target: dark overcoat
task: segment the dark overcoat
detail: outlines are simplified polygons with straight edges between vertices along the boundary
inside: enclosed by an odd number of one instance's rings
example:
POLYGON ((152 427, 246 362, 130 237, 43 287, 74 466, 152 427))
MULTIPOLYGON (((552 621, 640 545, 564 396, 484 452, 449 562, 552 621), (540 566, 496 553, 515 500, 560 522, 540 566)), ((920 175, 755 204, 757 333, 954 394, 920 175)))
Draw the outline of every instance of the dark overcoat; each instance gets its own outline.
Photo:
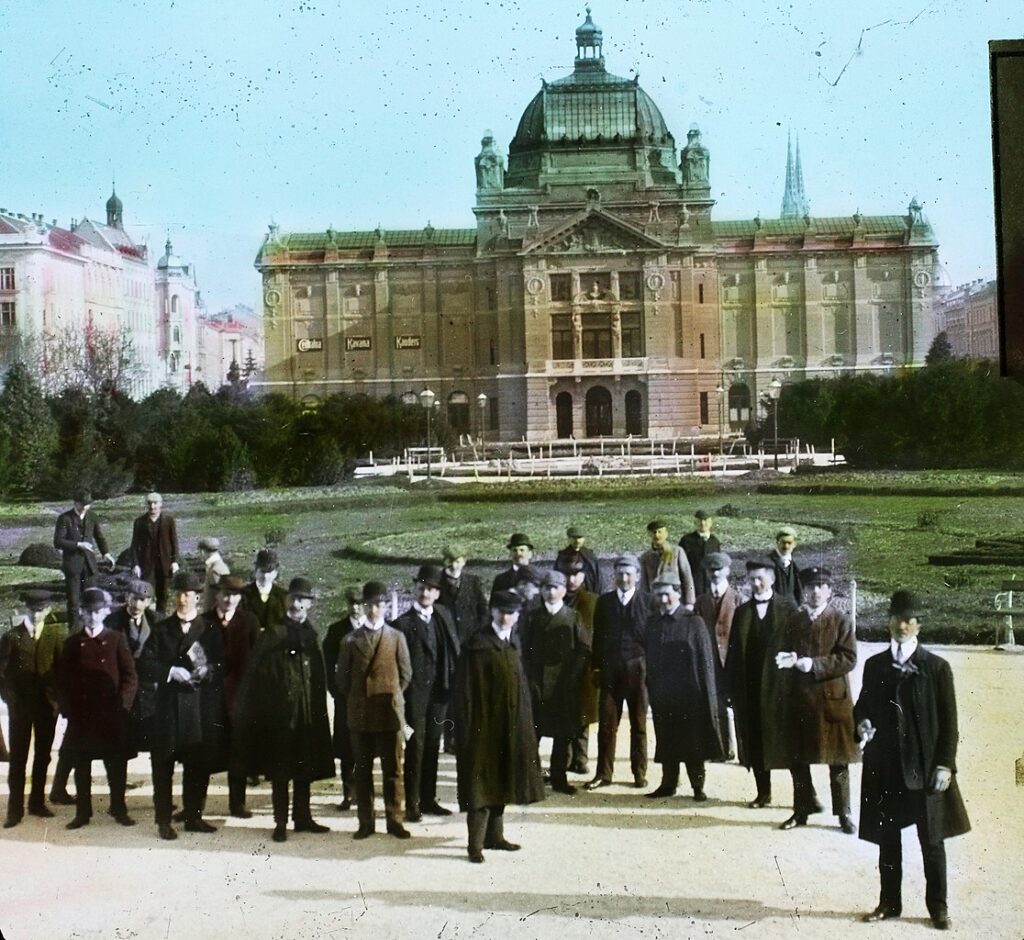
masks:
POLYGON ((765 768, 763 722, 773 720, 782 713, 779 685, 785 671, 777 669, 773 658, 778 650, 776 633, 796 611, 796 606, 787 598, 773 594, 767 605, 764 619, 758 619, 755 600, 751 599, 738 607, 734 616, 730 638, 729 667, 739 763, 748 768, 765 768))
MULTIPOLYGON (((946 661, 919 645, 905 670, 896 667, 889 649, 870 657, 865 663, 862 690, 853 713, 858 724, 868 718, 877 732, 864 749, 861 799, 860 838, 877 844, 881 839, 884 815, 900 817, 900 791, 924 791, 929 834, 935 842, 969 832, 970 824, 957 783, 956 758, 958 739, 957 713, 952 670, 946 661), (942 766, 954 772, 950 786, 945 792, 931 792, 930 785, 935 768, 942 766)), ((902 824, 907 826, 913 820, 908 816, 902 824)))
POLYGON ((569 546, 558 551, 553 567, 558 571, 559 563, 579 559, 584 564, 584 579, 583 588, 598 595, 602 587, 601 569, 599 561, 595 553, 585 546, 577 550, 569 546))
POLYGON ((301 624, 286 618, 279 627, 263 631, 259 635, 238 695, 236 710, 236 739, 242 749, 242 761, 250 773, 307 781, 334 777, 335 768, 327 709, 325 665, 315 629, 309 620, 301 624))
POLYGON ((446 704, 450 693, 451 682, 459 652, 459 642, 450 612, 437 603, 433 608, 431 624, 424 623, 412 607, 390 624, 406 638, 412 669, 412 679, 404 693, 406 722, 417 732, 423 732, 429 706, 446 704))
POLYGON ((651 615, 645 633, 647 689, 654 722, 656 741, 655 762, 666 763, 722 759, 725 755, 718 717, 713 655, 707 629, 701 618, 685 611, 681 603, 672 614, 656 612, 651 615))
POLYGON ((566 593, 565 603, 575 611, 579 621, 585 632, 591 651, 591 658, 581 677, 581 727, 597 722, 599 718, 599 691, 600 683, 593 666, 593 628, 598 596, 584 587, 574 593, 566 593))
POLYGON ((200 757, 211 773, 225 769, 227 760, 227 718, 224 697, 224 642, 220 626, 200 617, 193 620, 189 632, 183 635, 179 618, 173 614, 156 624, 151 642, 153 649, 153 668, 158 680, 155 711, 150 734, 150 751, 153 756, 164 758, 200 757), (194 672, 201 656, 206 662, 206 673, 192 684, 166 680, 171 668, 177 666, 194 672))
POLYGON ((457 749, 457 790, 460 809, 464 811, 486 807, 539 802, 545 796, 531 706, 531 699, 521 661, 518 635, 514 631, 509 643, 503 642, 487 625, 467 640, 463 647, 454 678, 451 706, 457 749))
POLYGON ((160 668, 156 661, 152 640, 156 619, 152 608, 145 609, 138 631, 131 627, 127 609, 121 606, 106 618, 104 626, 123 635, 134 660, 138 682, 138 689, 129 714, 129 719, 132 750, 136 752, 148 752, 156 708, 157 692, 162 679, 166 680, 166 674, 159 676, 160 668))
POLYGON ((98 550, 100 555, 108 554, 108 544, 95 514, 89 510, 81 520, 75 510, 71 508, 60 515, 56 521, 53 544, 62 554, 62 569, 66 575, 78 577, 95 575, 98 569, 95 554, 78 548, 78 543, 83 541, 92 543, 98 550))
POLYGON ((154 572, 159 571, 166 575, 170 574, 172 562, 178 562, 179 548, 175 520, 173 516, 162 511, 152 527, 147 512, 134 520, 129 552, 131 566, 138 566, 147 580, 154 572))
POLYGON ((480 628, 487 623, 489 618, 488 601, 478 577, 464 569, 457 583, 453 583, 446 574, 442 579, 438 603, 446 608, 451 613, 460 645, 480 628))
POLYGON ((730 662, 732 641, 732 627, 736 609, 740 602, 739 594, 730 586, 717 602, 710 592, 698 595, 693 612, 702 619, 708 629, 713 655, 720 727, 725 736, 728 726, 728 706, 732 697, 732 676, 734 664, 730 662), (720 637, 725 650, 724 659, 719 641, 720 637))
POLYGON ((136 694, 137 678, 134 661, 124 635, 104 627, 94 638, 82 629, 69 637, 63 648, 58 668, 62 712, 69 719, 63 747, 76 759, 133 756, 129 712, 136 694))
POLYGON ((333 701, 333 715, 332 734, 333 752, 337 758, 348 752, 344 742, 348 737, 345 696, 339 694, 338 668, 341 645, 345 638, 356 629, 348 615, 344 618, 329 625, 323 641, 322 648, 326 672, 326 688, 333 701))
POLYGON ((705 556, 712 553, 721 552, 721 543, 715 535, 711 534, 705 541, 696 530, 684 535, 678 543, 685 553, 694 577, 695 591, 698 596, 710 590, 710 582, 707 571, 703 567, 702 563, 705 556))
POLYGON ((275 582, 272 586, 267 600, 263 601, 255 583, 246 584, 242 592, 242 606, 255 616, 261 631, 277 627, 282 623, 285 617, 287 608, 287 591, 275 582))
POLYGON ((808 610, 801 606, 789 618, 779 634, 777 651, 795 651, 798 656, 812 659, 812 670, 805 674, 795 668, 776 671, 788 674, 775 680, 780 707, 779 713, 765 717, 765 755, 768 768, 786 768, 798 764, 846 764, 858 761, 860 754, 854 736, 853 705, 849 677, 856 663, 857 653, 856 639, 850 618, 829 604, 818 618, 812 621, 808 610))
POLYGON ((543 603, 528 611, 521 631, 523 663, 531 692, 533 717, 537 735, 543 737, 575 737, 582 726, 581 715, 582 681, 584 673, 589 667, 591 652, 591 640, 572 608, 564 604, 555 614, 551 614, 543 603))
POLYGON ((260 632, 259 624, 254 615, 239 604, 231 620, 224 626, 215 607, 203 615, 203 619, 208 623, 211 629, 221 630, 224 648, 224 685, 225 707, 229 722, 233 722, 236 714, 236 704, 239 690, 249 667, 253 651, 260 632))
POLYGON ((795 558, 791 558, 791 564, 787 567, 783 565, 781 556, 777 549, 773 549, 768 556, 772 562, 775 576, 774 591, 777 595, 788 597, 795 605, 801 605, 803 598, 803 593, 800 578, 800 569, 796 562, 795 558))
POLYGON ((514 590, 516 586, 518 577, 518 570, 510 565, 508 568, 498 573, 495 577, 492 583, 489 605, 493 600, 496 594, 500 591, 514 590))

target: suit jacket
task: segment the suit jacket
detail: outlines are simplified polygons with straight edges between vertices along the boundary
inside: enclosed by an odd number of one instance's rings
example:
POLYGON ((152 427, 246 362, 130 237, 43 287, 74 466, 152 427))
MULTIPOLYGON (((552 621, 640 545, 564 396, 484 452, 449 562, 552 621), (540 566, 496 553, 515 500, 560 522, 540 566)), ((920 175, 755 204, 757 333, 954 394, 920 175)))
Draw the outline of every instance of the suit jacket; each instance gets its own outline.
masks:
POLYGON ((590 667, 591 639, 574 611, 564 604, 555 614, 551 614, 543 603, 528 613, 522 633, 523 659, 527 679, 531 690, 533 717, 538 736, 561 737, 576 737, 582 724, 583 673, 590 667))
POLYGON ((649 549, 640 556, 641 570, 640 588, 646 593, 650 593, 653 585, 658 576, 663 573, 674 571, 679 578, 681 586, 682 604, 693 606, 696 598, 693 574, 685 553, 679 546, 666 545, 663 551, 649 549))
POLYGON ((77 543, 81 541, 91 542, 99 551, 100 556, 108 554, 108 544, 94 513, 89 510, 80 521, 76 511, 72 508, 59 515, 56 523, 53 543, 55 548, 62 552, 62 570, 67 574, 78 576, 84 575, 91 576, 97 572, 96 554, 79 548, 77 543))
POLYGON ((58 702, 56 665, 68 635, 67 627, 51 614, 45 620, 38 640, 34 639, 23 624, 10 628, 0 639, 0 696, 12 710, 34 707, 43 696, 54 708, 58 702))
POLYGON ((246 584, 242 592, 242 605, 256 617, 261 632, 278 626, 284 621, 287 607, 287 593, 285 589, 275 582, 272 586, 266 602, 263 601, 255 583, 246 584))
POLYGON ((803 597, 799 575, 800 569, 793 557, 788 568, 783 566, 780 555, 777 549, 773 549, 768 556, 773 564, 775 575, 774 592, 778 595, 787 597, 798 606, 802 603, 803 597))
POLYGON ((870 720, 877 733, 864 748, 861 803, 860 838, 877 844, 881 840, 885 816, 895 816, 903 826, 912 823, 912 816, 901 817, 901 802, 906 791, 924 791, 929 834, 934 842, 968 832, 970 825, 956 779, 956 759, 958 740, 957 712, 952 670, 945 660, 919 645, 908 661, 908 670, 897 667, 888 648, 865 661, 862 690, 854 710, 855 721, 870 720), (942 793, 929 790, 935 768, 941 766, 954 772, 950 787, 942 793))
POLYGON ((406 638, 412 669, 412 679, 405 691, 405 721, 414 728, 420 728, 425 723, 429 706, 447 703, 459 650, 459 644, 451 614, 445 607, 435 604, 430 625, 424 623, 412 607, 390 624, 406 638))
POLYGON ((179 550, 175 518, 162 511, 152 527, 147 513, 135 518, 129 550, 130 565, 140 567, 144 578, 158 571, 166 575, 170 575, 172 562, 178 562, 179 550))
POLYGON ((253 614, 239 604, 226 628, 222 625, 218 611, 214 609, 202 615, 203 621, 212 629, 221 632, 224 651, 224 684, 225 706, 229 719, 234 717, 236 697, 250 664, 251 656, 260 632, 258 622, 253 614))
POLYGON ((408 646, 404 634, 385 624, 378 632, 364 626, 347 635, 341 643, 338 664, 338 692, 345 697, 348 726, 351 732, 381 733, 401 731, 405 722, 404 692, 412 678, 412 668, 408 646))
POLYGON ((680 547, 684 550, 694 577, 695 591, 698 596, 710 590, 710 584, 707 572, 703 569, 702 562, 706 555, 721 551, 721 541, 712 533, 705 541, 696 530, 684 535, 679 542, 680 547))
POLYGON ((478 577, 464 569, 461 574, 456 588, 446 574, 442 578, 441 589, 438 603, 445 607, 451 613, 460 645, 480 628, 488 623, 489 613, 488 602, 478 577))
POLYGON ((599 596, 595 604, 593 636, 593 665, 600 673, 600 682, 603 687, 611 687, 620 675, 630 664, 643 663, 644 657, 643 639, 647 621, 650 613, 650 597, 637 589, 628 605, 623 609, 616 590, 610 591, 599 596))

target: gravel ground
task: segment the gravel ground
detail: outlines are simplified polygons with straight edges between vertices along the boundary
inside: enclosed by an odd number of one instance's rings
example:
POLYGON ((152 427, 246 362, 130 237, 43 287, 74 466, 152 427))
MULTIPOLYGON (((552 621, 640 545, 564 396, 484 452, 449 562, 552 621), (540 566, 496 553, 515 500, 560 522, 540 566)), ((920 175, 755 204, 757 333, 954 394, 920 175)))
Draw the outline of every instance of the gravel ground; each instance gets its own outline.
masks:
MULTIPOLYGON (((140 825, 124 830, 107 817, 101 782, 93 825, 73 833, 63 830, 74 810, 61 807, 54 821, 28 817, 18 828, 0 832, 0 936, 9 940, 49 937, 160 940, 335 938, 582 938, 795 937, 917 938, 934 935, 926 913, 919 851, 912 830, 905 831, 904 919, 870 926, 857 922, 877 901, 876 847, 840 833, 832 816, 821 814, 807 828, 783 833, 774 826, 787 816, 791 789, 787 775, 775 772, 775 807, 756 811, 744 806, 753 793, 752 778, 734 764, 709 767, 707 804, 693 804, 686 788, 672 800, 649 801, 628 785, 570 797, 560 795, 507 815, 507 835, 524 846, 518 854, 489 852, 484 866, 467 863, 463 815, 410 826, 415 838, 401 843, 383 834, 355 844, 355 814, 337 811, 338 785, 330 782, 314 787, 314 813, 333 830, 327 835, 292 834, 284 846, 270 842, 270 793, 264 784, 250 797, 253 820, 224 820, 227 796, 224 776, 213 778, 207 816, 220 827, 215 835, 182 834, 174 845, 159 841, 152 823, 147 761, 131 762, 129 804, 140 825)), ((1024 657, 974 648, 946 648, 957 680, 961 725, 960 780, 974 831, 947 843, 953 936, 1015 940, 1024 937, 1024 903, 1019 890, 1024 874, 1024 788, 1015 785, 1015 762, 1024 752, 1019 710, 1024 694, 1024 657)), ((454 762, 442 760, 442 800, 454 807, 454 762)), ((625 722, 619 736, 617 780, 630 780, 625 722)), ((815 783, 827 802, 827 772, 815 768, 815 783)), ((855 806, 859 795, 860 771, 852 773, 855 806)), ((881 647, 861 644, 862 659, 881 647)), ((658 767, 651 766, 651 787, 658 783, 658 767)))

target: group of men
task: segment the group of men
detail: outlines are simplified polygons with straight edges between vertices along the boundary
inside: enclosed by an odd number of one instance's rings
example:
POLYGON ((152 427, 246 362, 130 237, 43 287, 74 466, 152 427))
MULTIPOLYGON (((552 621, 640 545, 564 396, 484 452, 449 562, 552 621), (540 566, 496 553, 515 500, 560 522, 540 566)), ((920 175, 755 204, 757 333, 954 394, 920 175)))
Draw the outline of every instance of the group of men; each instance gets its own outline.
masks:
POLYGON ((745 562, 749 600, 731 585, 731 560, 713 533, 712 514, 698 510, 693 531, 671 545, 665 520, 650 521, 648 550, 614 558, 611 590, 603 590, 601 565, 575 525, 549 571, 534 566, 531 539, 519 532, 509 538, 510 566, 495 577, 489 600, 459 546, 445 547, 442 565, 422 565, 413 580, 410 609, 388 622, 389 588, 376 580, 345 590, 346 615, 328 628, 321 646, 310 618, 315 593, 309 580, 294 577, 286 591, 277 584, 278 562, 272 550, 260 550, 249 584, 230 574, 214 540, 203 540, 207 579, 179 570, 176 530, 154 493, 133 530, 131 556, 134 578, 121 608, 101 588, 81 586, 91 558, 108 550, 83 492, 58 522, 54 543, 64 551, 72 634, 49 616, 46 596, 26 593, 27 614, 0 641, 0 688, 11 714, 11 775, 6 827, 21 822, 29 738, 37 737, 28 812, 51 817, 43 797, 57 710, 69 719, 64 745, 76 779, 74 829, 90 822, 91 761, 106 761, 111 814, 121 825, 133 825, 125 804, 126 759, 142 750, 151 753, 155 820, 161 838, 175 839, 174 818, 196 833, 215 831, 203 817, 210 774, 227 770, 230 814, 247 818, 247 782, 262 774, 271 782, 275 841, 286 840, 289 808, 296 832, 327 832, 310 814, 310 783, 333 777, 340 757, 345 810, 357 805, 357 840, 374 833, 373 762, 380 761, 387 833, 409 839, 405 824, 452 813, 438 798, 438 764, 442 744, 456 753, 458 807, 467 813, 469 859, 482 863, 484 849, 515 851, 503 832, 504 807, 545 798, 538 741, 551 738, 548 780, 553 791, 575 796, 569 773, 588 774, 589 725, 598 722, 596 770, 586 790, 612 786, 616 736, 624 704, 629 714, 632 785, 647 788, 647 713, 652 713, 661 782, 647 797, 674 796, 683 764, 696 802, 706 800, 706 764, 735 757, 754 774, 753 809, 771 804, 771 770, 789 770, 794 794, 792 813, 779 828, 796 829, 820 809, 810 766, 828 764, 833 812, 843 833, 853 834, 848 765, 865 755, 861 837, 880 844, 881 900, 870 921, 900 916, 900 828, 916 823, 924 852, 929 911, 936 927, 948 927, 943 839, 969 828, 955 779, 956 711, 949 665, 915 644, 919 612, 912 596, 896 591, 889 610, 893 648, 868 661, 856 714, 849 681, 858 654, 851 620, 832 604, 832 575, 826 568, 797 566, 795 529, 780 526, 773 551, 745 562), (159 621, 149 605, 168 582, 175 609, 159 621), (175 818, 170 782, 176 762, 183 764, 182 809, 175 818), (334 698, 333 739, 325 703, 334 698))

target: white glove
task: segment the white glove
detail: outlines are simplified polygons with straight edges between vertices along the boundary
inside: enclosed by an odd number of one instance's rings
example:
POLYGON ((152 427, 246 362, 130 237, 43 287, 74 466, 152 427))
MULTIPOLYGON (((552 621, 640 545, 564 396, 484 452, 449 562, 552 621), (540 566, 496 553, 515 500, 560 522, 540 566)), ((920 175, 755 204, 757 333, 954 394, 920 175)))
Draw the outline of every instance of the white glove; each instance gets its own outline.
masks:
POLYGON ((141 568, 139 565, 135 565, 132 569, 133 575, 137 578, 141 578, 141 568))
POLYGON ((177 574, 180 569, 179 565, 176 561, 171 563, 171 571, 172 575, 177 574))
POLYGON ((865 747, 875 736, 876 730, 869 719, 863 719, 857 726, 856 730, 858 738, 858 744, 861 751, 863 751, 865 747))
POLYGON ((796 652, 779 652, 776 656, 775 660, 777 668, 782 669, 789 669, 796 666, 798 658, 796 652))
POLYGON ((794 664, 797 670, 803 673, 808 673, 812 670, 813 662, 811 658, 807 657, 799 657, 794 664))
POLYGON ((952 781, 952 771, 943 767, 936 767, 932 779, 931 788, 933 792, 944 792, 948 790, 952 781))
POLYGON ((191 683, 192 675, 189 670, 179 666, 173 666, 169 671, 167 682, 174 681, 185 684, 191 683))
POLYGON ((115 560, 113 556, 108 552, 102 556, 104 560, 108 562, 111 566, 115 565, 115 560))

